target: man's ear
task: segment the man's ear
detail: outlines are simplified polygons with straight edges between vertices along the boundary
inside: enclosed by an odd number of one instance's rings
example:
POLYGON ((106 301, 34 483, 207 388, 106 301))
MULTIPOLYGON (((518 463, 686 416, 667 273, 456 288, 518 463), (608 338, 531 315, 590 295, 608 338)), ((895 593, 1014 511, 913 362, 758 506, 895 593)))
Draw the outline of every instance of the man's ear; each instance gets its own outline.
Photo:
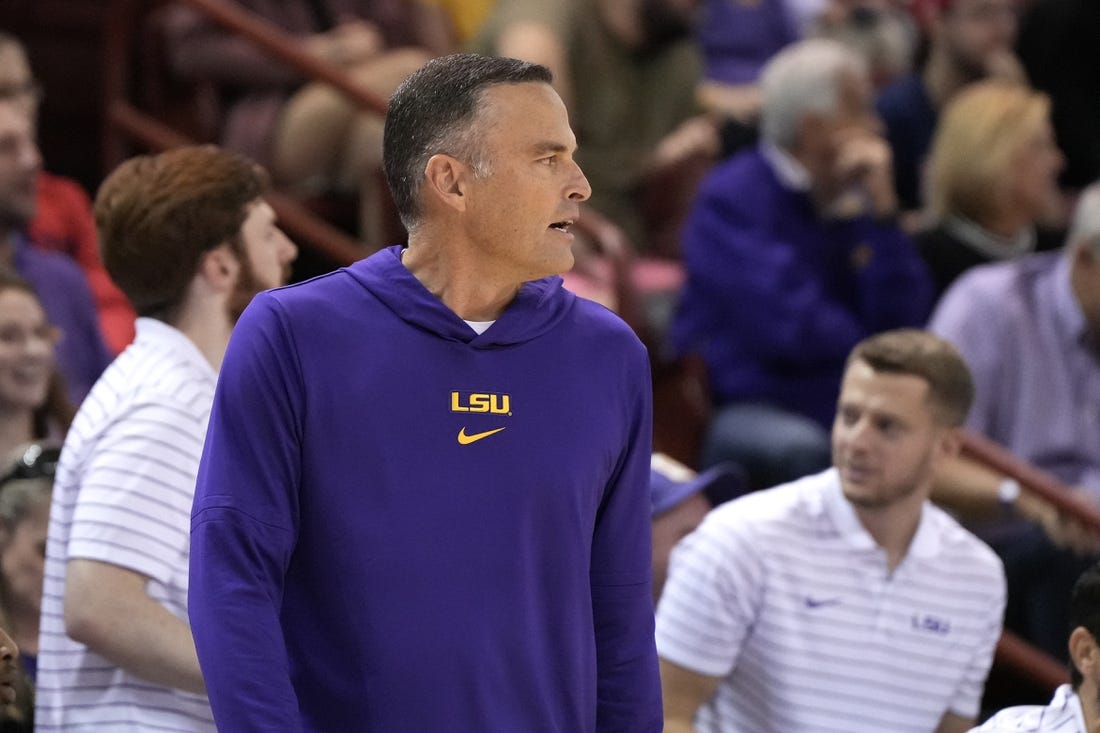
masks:
POLYGON ((443 154, 436 154, 431 157, 426 165, 425 176, 426 181, 425 186, 427 195, 438 200, 445 205, 457 211, 465 211, 467 201, 466 196, 466 183, 472 171, 466 164, 454 157, 443 154))
POLYGON ((1084 678, 1095 680, 1100 678, 1100 650, 1094 637, 1084 626, 1078 626, 1070 634, 1068 645, 1071 661, 1084 678))
POLYGON ((947 427, 943 431, 940 441, 941 458, 950 458, 958 456, 961 452, 962 440, 961 428, 955 427, 947 427))
POLYGON ((1097 261, 1097 257, 1091 246, 1086 245, 1076 246, 1072 254, 1074 267, 1086 269, 1094 269, 1100 266, 1100 262, 1097 261))
POLYGON ((228 291, 234 286, 238 272, 240 268, 240 263, 227 244, 223 244, 204 253, 200 260, 197 275, 207 282, 211 288, 217 291, 228 291))

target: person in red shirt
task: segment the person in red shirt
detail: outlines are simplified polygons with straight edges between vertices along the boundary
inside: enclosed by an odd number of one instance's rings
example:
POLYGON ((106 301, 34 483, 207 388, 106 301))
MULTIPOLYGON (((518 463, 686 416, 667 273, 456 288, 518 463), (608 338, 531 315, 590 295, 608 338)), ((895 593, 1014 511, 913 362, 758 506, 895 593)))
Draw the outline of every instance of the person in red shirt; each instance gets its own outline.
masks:
MULTIPOLYGON (((83 271, 95 301, 101 333, 111 353, 116 355, 133 340, 135 314, 131 305, 106 272, 99 257, 96 231, 88 195, 76 181, 40 170, 36 183, 35 214, 27 230, 28 239, 35 248, 63 253, 73 259, 83 271)), ((23 45, 13 36, 0 32, 0 89, 24 93, 30 114, 36 115, 41 94, 34 80, 23 45)))

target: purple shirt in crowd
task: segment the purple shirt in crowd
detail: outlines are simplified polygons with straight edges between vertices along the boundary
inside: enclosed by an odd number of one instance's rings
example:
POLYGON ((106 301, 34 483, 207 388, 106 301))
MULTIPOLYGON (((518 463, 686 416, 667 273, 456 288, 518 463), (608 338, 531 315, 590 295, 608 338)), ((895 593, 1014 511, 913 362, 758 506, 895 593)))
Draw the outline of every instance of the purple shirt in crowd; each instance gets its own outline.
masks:
POLYGON ((943 296, 930 322, 930 330, 956 344, 973 372, 977 396, 966 426, 1000 443, 1020 457, 1049 472, 1068 484, 1084 487, 1093 500, 1100 501, 1100 369, 1096 337, 1090 330, 1070 285, 1070 260, 1062 253, 1041 253, 1010 262, 976 267, 964 274, 943 296))

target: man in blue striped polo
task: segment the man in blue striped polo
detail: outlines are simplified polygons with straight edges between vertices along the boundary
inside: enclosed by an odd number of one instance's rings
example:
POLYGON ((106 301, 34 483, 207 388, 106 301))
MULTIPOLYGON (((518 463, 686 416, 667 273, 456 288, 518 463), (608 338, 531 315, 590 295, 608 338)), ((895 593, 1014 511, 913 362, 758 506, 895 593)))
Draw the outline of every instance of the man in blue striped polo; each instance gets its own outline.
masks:
POLYGON ((848 357, 832 432, 833 468, 716 508, 673 552, 669 576, 658 608, 656 633, 661 666, 667 733, 685 731, 958 733, 972 727, 1000 629, 1005 598, 1004 569, 994 553, 928 500, 936 465, 959 450, 958 431, 974 396, 970 372, 954 347, 925 331, 908 329, 885 332, 859 343, 848 357))

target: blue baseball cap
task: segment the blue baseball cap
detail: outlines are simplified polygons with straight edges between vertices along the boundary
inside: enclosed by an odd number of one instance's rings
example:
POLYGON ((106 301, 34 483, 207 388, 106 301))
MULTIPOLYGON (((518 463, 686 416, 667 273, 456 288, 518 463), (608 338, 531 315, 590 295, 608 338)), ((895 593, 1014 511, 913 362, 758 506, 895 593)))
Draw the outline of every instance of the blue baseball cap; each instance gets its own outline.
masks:
POLYGON ((746 478, 738 465, 725 463, 717 465, 697 475, 692 469, 661 453, 654 453, 651 460, 650 492, 651 496, 651 516, 656 517, 668 511, 691 495, 702 491, 713 506, 742 494, 747 490, 746 478))

